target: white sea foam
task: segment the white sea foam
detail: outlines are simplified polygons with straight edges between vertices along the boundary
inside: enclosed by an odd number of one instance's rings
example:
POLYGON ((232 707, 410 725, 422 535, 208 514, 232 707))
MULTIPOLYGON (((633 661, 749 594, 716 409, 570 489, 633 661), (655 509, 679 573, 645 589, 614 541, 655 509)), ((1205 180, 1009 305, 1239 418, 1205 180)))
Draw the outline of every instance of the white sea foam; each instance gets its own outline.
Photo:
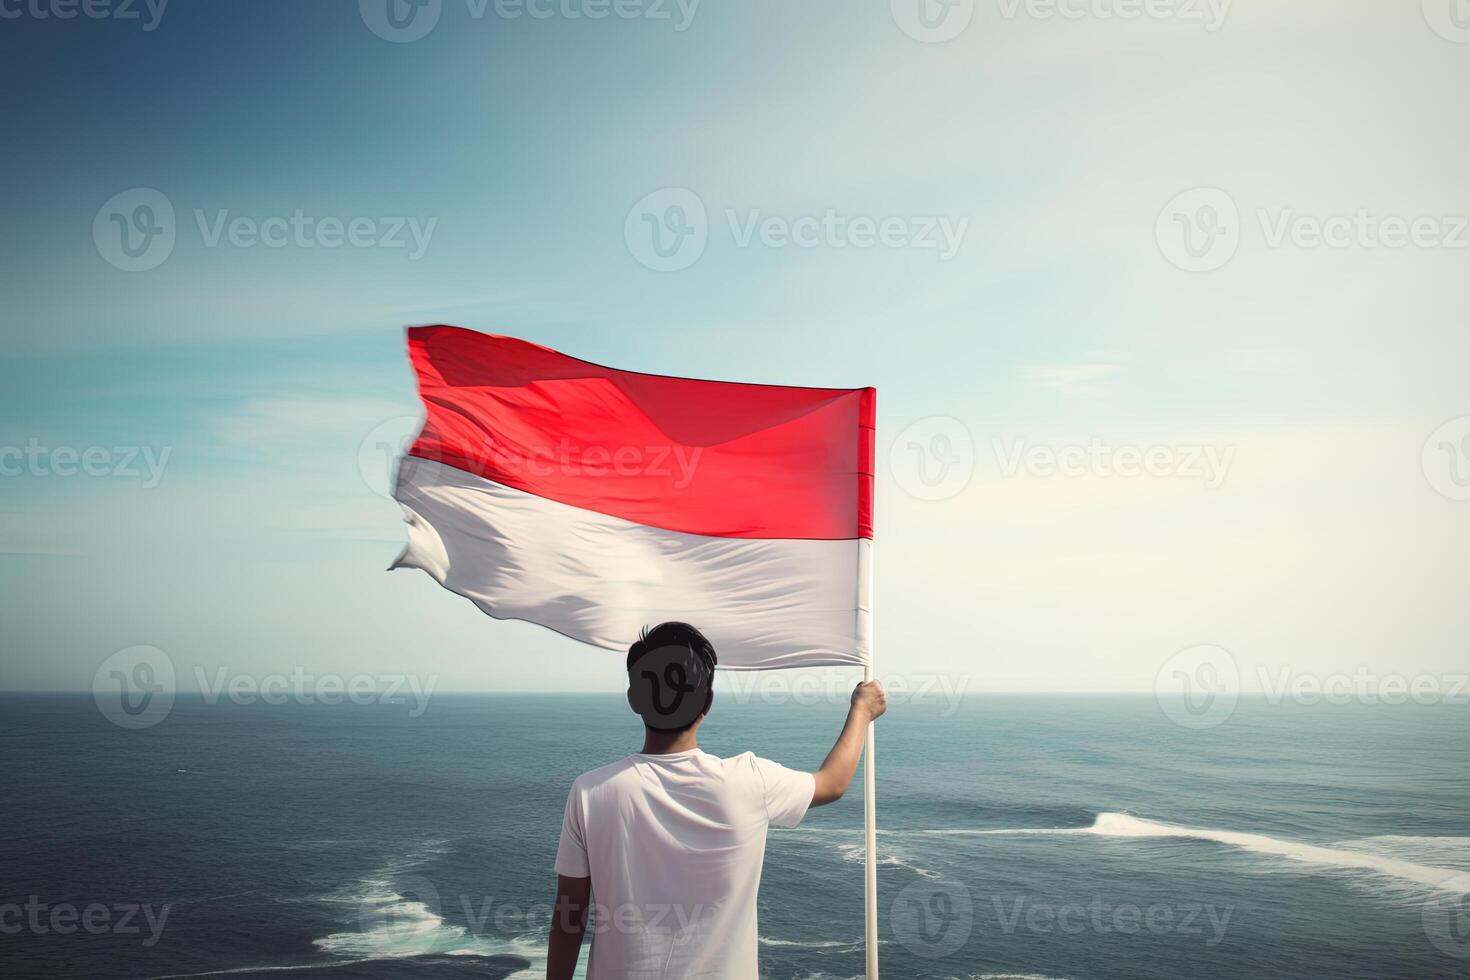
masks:
POLYGON ((1462 872, 1470 872, 1470 837, 1389 835, 1372 837, 1346 842, 1341 845, 1350 849, 1384 853, 1391 857, 1418 863, 1457 869, 1462 872))
POLYGON ((817 949, 838 948, 853 948, 863 946, 864 940, 850 941, 809 941, 787 940, 761 936, 758 941, 762 945, 776 947, 791 947, 817 949))
POLYGON ((322 951, 358 962, 404 958, 422 955, 477 956, 511 955, 527 960, 531 966, 521 974, 545 976, 546 941, 544 935, 509 937, 483 934, 446 921, 441 914, 441 897, 431 881, 413 872, 428 857, 445 852, 448 841, 430 840, 418 843, 377 874, 332 894, 315 896, 313 900, 356 910, 355 927, 316 939, 313 944, 322 951))
MULTIPOLYGON (((903 867, 923 877, 934 879, 942 877, 939 872, 924 868, 914 863, 908 855, 886 843, 881 843, 878 849, 877 864, 884 866, 903 867)), ((837 844, 836 848, 845 860, 854 863, 866 863, 866 848, 864 843, 847 844, 837 844)))
MULTIPOLYGON (((317 948, 336 955, 362 957, 348 962, 401 958, 428 954, 456 956, 480 956, 511 955, 527 960, 531 966, 509 975, 508 979, 544 978, 546 969, 546 940, 544 936, 501 937, 471 933, 462 927, 450 924, 422 901, 407 899, 395 892, 380 890, 364 896, 360 931, 336 933, 314 941, 317 948)), ((583 959, 574 976, 585 977, 585 948, 583 959)))
MULTIPOLYGON (((838 828, 807 828, 803 827, 784 831, 771 839, 778 841, 787 838, 798 839, 809 836, 823 841, 837 851, 845 861, 856 863, 866 863, 866 850, 861 829, 838 828)), ((937 879, 943 877, 940 873, 918 865, 910 851, 897 842, 899 838, 911 835, 902 831, 894 832, 878 830, 878 865, 900 867, 910 870, 922 877, 937 879)))
POLYGON ((359 908, 358 929, 335 933, 315 940, 317 948, 337 955, 383 959, 401 958, 428 954, 453 955, 516 955, 534 962, 545 955, 544 941, 473 934, 463 927, 448 923, 424 898, 437 903, 437 896, 406 896, 390 888, 383 878, 367 882, 354 898, 359 908))
MULTIPOLYGON (((1393 847, 1372 848, 1373 839, 1335 846, 1317 845, 1252 833, 1186 827, 1149 820, 1122 813, 1105 812, 1098 815, 1092 827, 1051 829, 1031 828, 932 832, 944 834, 987 835, 1072 835, 1085 834, 1122 838, 1180 838, 1211 841, 1255 853, 1277 857, 1301 864, 1366 871, 1435 889, 1463 890, 1464 870, 1411 861, 1387 852, 1393 847)), ((1421 846, 1427 841, 1453 841, 1463 847, 1464 838, 1408 838, 1421 846)), ((1377 839, 1403 841, 1405 838, 1377 839)))

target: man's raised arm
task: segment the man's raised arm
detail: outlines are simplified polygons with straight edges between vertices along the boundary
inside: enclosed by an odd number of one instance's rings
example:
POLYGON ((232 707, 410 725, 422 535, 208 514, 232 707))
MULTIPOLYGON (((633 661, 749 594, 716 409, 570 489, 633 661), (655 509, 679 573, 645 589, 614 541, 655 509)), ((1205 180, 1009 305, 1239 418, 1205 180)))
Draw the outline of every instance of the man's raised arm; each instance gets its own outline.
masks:
POLYGON ((841 733, 819 770, 815 774, 815 789, 811 805, 818 806, 833 802, 841 798, 851 782, 862 754, 867 725, 886 711, 886 696, 877 680, 858 684, 851 697, 851 706, 841 733))

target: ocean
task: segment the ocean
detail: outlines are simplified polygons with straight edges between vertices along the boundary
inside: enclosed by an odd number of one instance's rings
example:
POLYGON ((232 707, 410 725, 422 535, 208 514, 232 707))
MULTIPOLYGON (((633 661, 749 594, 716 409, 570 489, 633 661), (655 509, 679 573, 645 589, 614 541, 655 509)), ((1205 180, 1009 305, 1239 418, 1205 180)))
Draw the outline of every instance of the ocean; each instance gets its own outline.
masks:
MULTIPOLYGON (((896 705, 877 726, 881 961, 885 978, 1066 978, 1076 980, 1470 977, 1470 709, 1461 705, 1279 704, 1244 697, 1224 725, 1199 731, 1173 724, 1150 696, 970 696, 953 705, 896 705)), ((0 975, 18 977, 492 978, 541 976, 561 807, 574 776, 639 748, 640 724, 618 696, 434 695, 420 718, 402 704, 213 704, 182 694, 159 725, 128 731, 103 719, 90 695, 2 695, 0 866, 0 975)), ((759 905, 762 975, 772 978, 849 978, 864 974, 860 780, 849 797, 770 837, 759 905)), ((719 756, 752 750, 790 766, 816 768, 836 734, 843 706, 716 702, 700 745, 719 756)))

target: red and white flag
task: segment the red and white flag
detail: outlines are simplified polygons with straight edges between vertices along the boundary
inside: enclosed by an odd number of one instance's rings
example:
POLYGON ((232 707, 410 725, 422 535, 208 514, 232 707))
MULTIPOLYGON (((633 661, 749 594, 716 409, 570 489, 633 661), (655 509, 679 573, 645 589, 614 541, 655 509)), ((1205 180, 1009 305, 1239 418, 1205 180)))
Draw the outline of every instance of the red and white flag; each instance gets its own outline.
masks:
POLYGON ((704 631, 719 652, 721 668, 749 669, 868 664, 871 650, 870 608, 875 390, 802 388, 686 379, 618 370, 588 363, 528 342, 443 325, 408 330, 409 351, 426 411, 425 427, 400 464, 396 493, 409 527, 407 547, 393 567, 418 567, 495 618, 532 621, 598 647, 625 651, 643 626, 669 620, 688 621, 704 631))

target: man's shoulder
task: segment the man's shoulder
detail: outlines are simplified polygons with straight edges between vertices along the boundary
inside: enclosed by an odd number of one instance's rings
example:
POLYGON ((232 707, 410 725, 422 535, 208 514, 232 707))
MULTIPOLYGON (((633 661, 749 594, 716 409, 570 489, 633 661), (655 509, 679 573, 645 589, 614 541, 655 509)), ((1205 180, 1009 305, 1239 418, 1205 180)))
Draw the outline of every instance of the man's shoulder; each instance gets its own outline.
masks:
POLYGON ((734 756, 722 757, 700 750, 700 757, 706 769, 722 771, 727 776, 754 772, 756 767, 762 760, 753 751, 747 751, 734 756))
POLYGON ((737 755, 717 760, 719 764, 728 770, 741 769, 750 770, 759 762, 760 757, 750 750, 737 755))
POLYGON ((634 762, 634 756, 627 756, 597 768, 581 773, 573 782, 573 791, 585 791, 614 779, 623 773, 631 770, 634 762))
POLYGON ((735 767, 753 770, 766 766, 777 764, 752 751, 747 751, 719 761, 726 767, 735 767))
POLYGON ((780 765, 752 751, 747 751, 736 755, 724 758, 709 756, 705 756, 713 764, 721 768, 728 774, 743 774, 754 775, 772 767, 781 768, 780 765))
MULTIPOLYGON (((574 780, 572 788, 574 793, 587 793, 599 787, 641 782, 637 770, 638 764, 643 757, 633 754, 583 773, 574 780)), ((747 751, 737 755, 723 758, 700 750, 697 757, 702 766, 710 775, 726 778, 748 778, 756 776, 761 765, 769 763, 753 752, 747 751)))
POLYGON ((779 771, 782 767, 750 750, 731 757, 715 760, 722 771, 723 777, 728 781, 751 785, 759 791, 764 789, 768 773, 773 769, 779 771))
MULTIPOLYGON (((698 757, 703 768, 710 774, 729 779, 759 779, 763 770, 778 765, 750 751, 727 757, 721 757, 699 750, 698 757)), ((641 756, 632 754, 583 773, 574 780, 572 790, 577 793, 586 793, 599 787, 640 781, 637 769, 641 756)))

